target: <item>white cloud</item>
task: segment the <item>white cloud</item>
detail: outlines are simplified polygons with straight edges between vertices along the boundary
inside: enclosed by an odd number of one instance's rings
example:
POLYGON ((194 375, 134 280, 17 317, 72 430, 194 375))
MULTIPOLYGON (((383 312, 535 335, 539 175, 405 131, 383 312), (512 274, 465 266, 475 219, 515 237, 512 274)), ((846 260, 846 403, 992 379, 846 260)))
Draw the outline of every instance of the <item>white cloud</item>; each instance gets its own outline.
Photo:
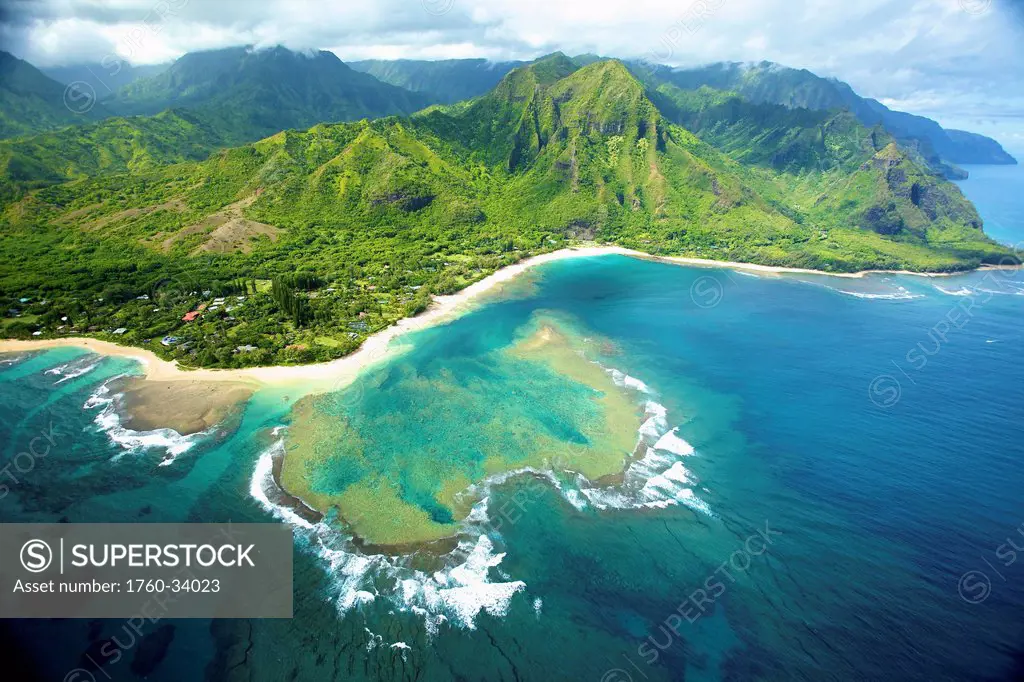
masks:
POLYGON ((0 40, 17 54, 41 66, 100 60, 112 52, 138 63, 162 62, 193 50, 245 44, 331 49, 343 59, 374 57, 527 59, 558 49, 570 54, 589 52, 622 57, 646 56, 681 65, 720 61, 774 61, 846 80, 861 94, 893 102, 911 111, 965 118, 988 112, 1002 120, 1023 110, 1016 96, 1024 92, 1024 75, 1018 74, 1024 51, 1024 9, 1020 0, 713 0, 391 0, 318 2, 313 0, 113 0, 102 4, 91 0, 9 0, 0 20, 0 40))

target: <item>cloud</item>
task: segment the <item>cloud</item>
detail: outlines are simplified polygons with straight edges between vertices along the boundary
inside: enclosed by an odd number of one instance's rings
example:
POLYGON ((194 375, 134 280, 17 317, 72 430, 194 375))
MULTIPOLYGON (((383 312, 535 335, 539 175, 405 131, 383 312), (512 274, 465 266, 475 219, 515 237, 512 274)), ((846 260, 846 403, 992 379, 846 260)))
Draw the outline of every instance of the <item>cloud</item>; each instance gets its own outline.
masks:
POLYGON ((558 49, 570 54, 589 52, 620 57, 644 56, 677 65, 766 59, 848 81, 859 92, 919 113, 959 120, 990 114, 999 120, 1018 115, 1024 108, 1015 93, 1024 93, 1024 77, 1017 68, 1024 60, 1024 0, 861 0, 842 4, 831 0, 565 0, 373 0, 369 2, 322 2, 311 0, 110 0, 7 0, 0 18, 0 41, 16 54, 40 66, 97 61, 113 53, 137 63, 160 63, 194 50, 246 44, 329 49, 348 60, 372 57, 528 59, 558 49))

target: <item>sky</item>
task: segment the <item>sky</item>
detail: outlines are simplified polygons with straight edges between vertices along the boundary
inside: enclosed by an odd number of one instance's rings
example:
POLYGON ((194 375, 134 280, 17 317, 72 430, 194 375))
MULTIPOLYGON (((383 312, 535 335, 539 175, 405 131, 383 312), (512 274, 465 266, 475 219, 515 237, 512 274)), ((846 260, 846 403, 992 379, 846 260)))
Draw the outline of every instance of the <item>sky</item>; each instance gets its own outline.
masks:
POLYGON ((656 62, 684 66, 721 61, 772 61, 848 81, 862 96, 875 97, 892 108, 932 117, 944 125, 989 134, 1013 151, 1024 152, 1024 0, 359 0, 0 0, 0 47, 40 67, 108 61, 114 56, 139 64, 167 62, 189 51, 239 45, 271 46, 281 44, 294 49, 329 49, 342 59, 393 58, 429 59, 479 57, 495 60, 529 59, 558 50, 569 54, 592 53, 623 58, 644 57, 656 62))

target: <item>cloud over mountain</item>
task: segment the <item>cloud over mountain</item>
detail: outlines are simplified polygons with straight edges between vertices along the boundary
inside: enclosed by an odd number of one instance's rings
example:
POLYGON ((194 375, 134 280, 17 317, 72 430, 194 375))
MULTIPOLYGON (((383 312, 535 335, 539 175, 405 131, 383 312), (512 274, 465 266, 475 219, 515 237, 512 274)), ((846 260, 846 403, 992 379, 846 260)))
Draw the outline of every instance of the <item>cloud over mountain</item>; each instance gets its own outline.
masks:
POLYGON ((766 59, 847 80, 860 92, 894 106, 960 125, 999 126, 1008 143, 1024 146, 1024 79, 1018 67, 1024 55, 1024 2, 1013 0, 865 0, 854 4, 820 0, 696 0, 680 3, 664 0, 552 2, 545 0, 377 0, 371 3, 325 3, 302 0, 251 2, 244 0, 124 0, 108 7, 85 0, 12 0, 0 16, 0 40, 10 51, 40 66, 99 61, 112 54, 139 64, 166 61, 189 51, 244 44, 330 49, 343 59, 485 57, 493 59, 527 59, 558 49, 571 54, 588 52, 625 57, 645 56, 660 62, 685 65, 724 60, 745 61, 766 59))

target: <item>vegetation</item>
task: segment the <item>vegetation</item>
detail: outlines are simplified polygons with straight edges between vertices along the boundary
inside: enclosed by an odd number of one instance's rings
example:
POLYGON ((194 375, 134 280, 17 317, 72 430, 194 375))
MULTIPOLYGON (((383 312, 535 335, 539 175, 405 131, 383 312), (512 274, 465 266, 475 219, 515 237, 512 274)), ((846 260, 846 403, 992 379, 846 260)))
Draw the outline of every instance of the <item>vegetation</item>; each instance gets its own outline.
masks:
POLYGON ((170 110, 152 117, 109 118, 101 122, 9 140, 0 141, 0 201, 9 201, 23 195, 26 191, 75 179, 110 173, 150 170, 169 163, 206 159, 217 147, 226 146, 231 135, 217 119, 207 121, 192 113, 181 110, 170 110))
POLYGON ((681 69, 632 61, 630 65, 637 77, 652 87, 670 84, 685 90, 695 90, 705 87, 734 92, 753 104, 765 103, 821 111, 849 110, 863 125, 870 127, 881 125, 906 151, 915 154, 933 170, 952 178, 966 177, 966 173, 953 164, 1015 164, 1016 160, 1006 152, 995 140, 979 135, 944 129, 933 120, 889 109, 876 100, 861 97, 847 84, 841 81, 823 78, 803 69, 793 69, 769 62, 761 62, 756 64, 720 63, 688 69, 681 69))
POLYGON ((217 126, 237 144, 258 139, 288 128, 306 128, 317 123, 347 121, 397 114, 410 114, 430 103, 424 96, 385 83, 350 68, 329 51, 299 53, 280 47, 261 49, 235 47, 185 54, 165 70, 151 77, 134 80, 103 103, 112 110, 123 115, 155 114, 169 108, 180 108, 194 111, 207 121, 217 121, 217 126))
POLYGON ((110 114, 101 106, 96 105, 94 92, 88 89, 72 90, 48 77, 31 65, 0 49, 0 139, 14 137, 100 119, 110 114))
MULTIPOLYGON (((289 128, 305 128, 324 121, 347 121, 414 112, 431 101, 428 97, 386 84, 346 66, 331 53, 300 54, 281 47, 263 50, 236 48, 189 53, 167 67, 134 69, 119 65, 129 83, 111 97, 107 87, 87 91, 107 96, 88 113, 75 116, 63 105, 64 88, 23 62, 0 52, 0 98, 21 81, 30 80, 45 97, 45 103, 64 116, 57 122, 36 121, 39 115, 5 99, 0 100, 0 131, 4 117, 27 121, 14 132, 47 131, 0 142, 0 201, 9 201, 23 195, 26 191, 97 174, 145 170, 176 162, 205 159, 217 149, 245 144, 289 128), (17 65, 10 78, 3 76, 4 65, 17 65), (50 131, 72 123, 82 124, 101 117, 103 121, 50 131), (109 109, 127 116, 110 117, 109 109)), ((87 69, 64 69, 70 75, 87 69)))
POLYGON ((432 294, 451 293, 523 257, 581 241, 609 242, 649 252, 846 271, 865 269, 958 270, 1013 256, 982 233, 978 216, 956 187, 926 171, 880 128, 866 129, 851 115, 751 104, 733 94, 706 89, 688 93, 670 85, 648 90, 619 61, 597 60, 584 67, 559 54, 512 71, 487 96, 415 115, 283 131, 253 144, 219 151, 205 161, 123 163, 131 172, 77 178, 10 199, 2 207, 0 298, 5 336, 95 334, 148 348, 189 365, 238 366, 323 360, 350 353, 366 336, 426 307, 432 294))
POLYGON ((495 87, 508 72, 526 63, 517 61, 493 62, 483 59, 417 60, 400 59, 396 60, 367 60, 347 63, 354 69, 371 75, 383 82, 426 95, 438 103, 451 104, 483 95, 495 87))

